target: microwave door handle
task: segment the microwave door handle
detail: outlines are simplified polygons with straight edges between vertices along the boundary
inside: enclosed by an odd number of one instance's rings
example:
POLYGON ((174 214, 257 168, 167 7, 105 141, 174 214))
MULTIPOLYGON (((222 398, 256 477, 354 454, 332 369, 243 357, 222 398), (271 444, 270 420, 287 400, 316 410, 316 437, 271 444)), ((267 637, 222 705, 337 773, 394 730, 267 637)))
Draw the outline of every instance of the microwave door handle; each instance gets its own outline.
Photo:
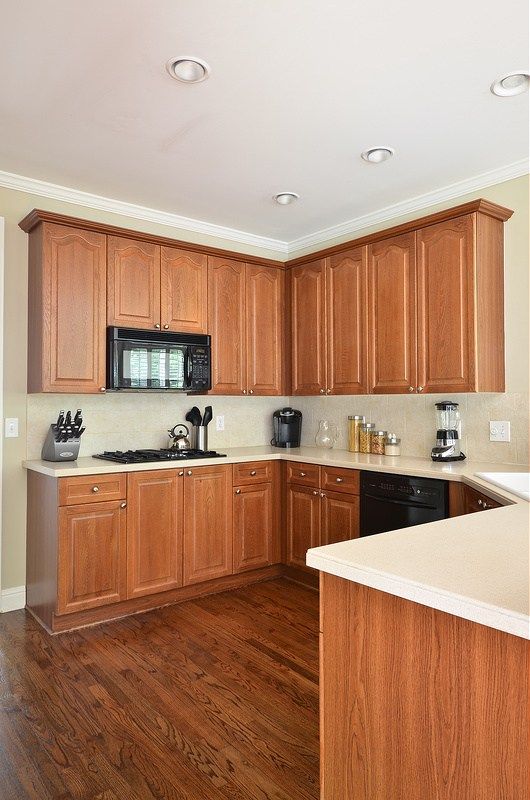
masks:
POLYGON ((192 359, 190 353, 190 349, 187 347, 185 351, 184 365, 185 377, 185 383, 188 388, 192 386, 193 366, 192 359))

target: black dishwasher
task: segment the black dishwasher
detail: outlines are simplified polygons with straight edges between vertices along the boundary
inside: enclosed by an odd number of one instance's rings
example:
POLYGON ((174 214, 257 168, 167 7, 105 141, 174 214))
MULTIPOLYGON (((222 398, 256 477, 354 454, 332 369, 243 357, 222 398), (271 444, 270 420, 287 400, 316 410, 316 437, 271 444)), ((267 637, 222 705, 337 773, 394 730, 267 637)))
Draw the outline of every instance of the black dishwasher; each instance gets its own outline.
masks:
POLYGON ((360 536, 366 536, 444 519, 448 516, 448 497, 446 481, 433 479, 366 471, 361 471, 361 493, 360 536))

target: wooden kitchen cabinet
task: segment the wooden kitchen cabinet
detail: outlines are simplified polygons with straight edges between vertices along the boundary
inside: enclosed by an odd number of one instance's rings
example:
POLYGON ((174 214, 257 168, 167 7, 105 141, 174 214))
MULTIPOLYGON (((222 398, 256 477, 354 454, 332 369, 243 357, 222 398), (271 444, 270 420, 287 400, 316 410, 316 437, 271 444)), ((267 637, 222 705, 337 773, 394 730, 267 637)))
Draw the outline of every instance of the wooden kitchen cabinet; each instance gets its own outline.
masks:
POLYGON ((193 333, 208 333, 207 311, 208 279, 207 258, 205 254, 169 247, 161 247, 161 256, 160 322, 163 330, 193 333))
POLYGON ((273 523, 273 483, 261 483, 254 485, 243 485, 234 488, 233 515, 234 534, 233 545, 233 572, 237 573, 246 570, 264 567, 272 563, 272 554, 274 530, 273 523))
POLYGON ((416 351, 416 313, 415 294, 416 276, 415 253, 415 233, 409 233, 380 241, 368 247, 369 331, 370 392, 387 394, 411 392, 415 391, 417 384, 416 351))
POLYGON ((57 587, 57 614, 67 614, 115 603, 126 598, 126 503, 120 500, 63 507, 59 509, 57 587))
POLYGON ((325 280, 325 258, 294 267, 291 271, 290 279, 291 307, 292 373, 292 395, 301 395, 324 394, 326 390, 326 375, 325 280))
POLYGON ((182 471, 156 470, 127 474, 128 515, 127 513, 127 597, 132 598, 166 591, 182 585, 183 519, 183 482, 182 471))
POLYGON ((312 571, 306 564, 306 554, 308 549, 319 546, 320 542, 320 494, 319 490, 296 484, 290 484, 287 489, 287 564, 308 571, 312 571))
POLYGON ((106 237, 102 234, 46 222, 38 222, 31 230, 29 246, 28 329, 28 392, 51 392, 90 393, 105 391, 106 379, 105 354, 106 345, 105 306, 106 237))
POLYGON ((160 246, 151 243, 118 236, 108 236, 107 273, 107 325, 112 326, 127 327, 139 329, 151 329, 160 328, 160 246))
POLYGON ((282 370, 283 334, 284 270, 262 266, 246 265, 246 301, 245 305, 246 331, 246 387, 248 394, 265 395, 281 395, 283 380, 282 370))
POLYGON ((360 537, 360 507, 359 496, 335 491, 323 491, 321 509, 321 530, 320 545, 327 545, 360 537))
POLYGON ((227 465, 192 468, 184 470, 184 505, 183 578, 184 586, 232 574, 233 569, 233 519, 232 496, 232 465, 227 465))
POLYGON ((208 257, 208 316, 209 332, 212 337, 212 394, 233 394, 240 395, 246 392, 246 377, 245 373, 246 357, 245 312, 245 265, 240 262, 228 259, 208 257))

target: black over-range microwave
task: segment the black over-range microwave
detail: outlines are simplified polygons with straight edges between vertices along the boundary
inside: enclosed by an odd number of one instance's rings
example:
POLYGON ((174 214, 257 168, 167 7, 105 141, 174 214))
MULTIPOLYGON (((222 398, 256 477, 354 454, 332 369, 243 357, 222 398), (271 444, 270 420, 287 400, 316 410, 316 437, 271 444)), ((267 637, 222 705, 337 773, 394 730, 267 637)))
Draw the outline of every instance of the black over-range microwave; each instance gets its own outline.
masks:
POLYGON ((211 337, 207 335, 143 330, 113 327, 107 327, 107 390, 173 390, 185 392, 205 392, 211 388, 211 337))

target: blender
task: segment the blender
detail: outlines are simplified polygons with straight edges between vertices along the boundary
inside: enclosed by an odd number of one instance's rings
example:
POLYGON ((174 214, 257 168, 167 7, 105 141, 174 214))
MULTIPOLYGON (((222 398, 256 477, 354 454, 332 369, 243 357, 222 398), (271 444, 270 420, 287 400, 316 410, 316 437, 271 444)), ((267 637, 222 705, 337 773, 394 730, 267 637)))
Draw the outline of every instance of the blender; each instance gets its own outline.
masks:
POLYGON ((460 451, 461 428, 461 421, 460 414, 458 410, 458 403, 451 401, 444 401, 435 404, 436 412, 437 429, 436 438, 436 445, 432 448, 431 457, 433 461, 456 461, 465 460, 465 455, 460 451))

